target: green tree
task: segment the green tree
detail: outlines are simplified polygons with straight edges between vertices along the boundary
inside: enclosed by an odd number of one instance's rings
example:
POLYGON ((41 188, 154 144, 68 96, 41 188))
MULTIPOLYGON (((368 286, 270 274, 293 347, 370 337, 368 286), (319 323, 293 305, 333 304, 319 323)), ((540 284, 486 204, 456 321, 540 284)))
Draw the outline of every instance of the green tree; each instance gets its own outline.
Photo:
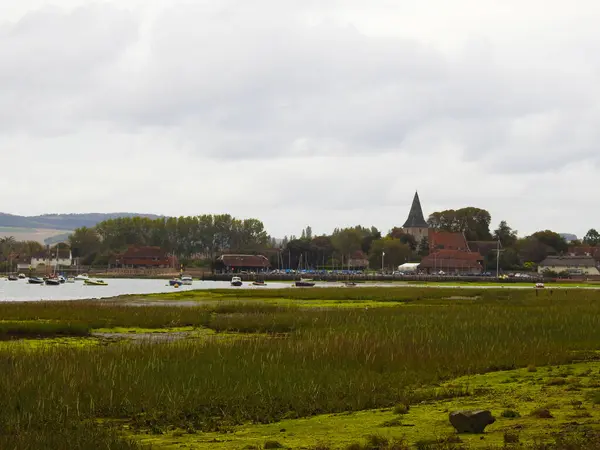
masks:
POLYGON ((530 236, 522 239, 518 239, 516 246, 519 256, 522 261, 532 262, 537 264, 544 260, 548 255, 555 251, 554 249, 548 245, 542 242, 536 236, 530 236))
POLYGON ((430 227, 439 230, 453 232, 463 232, 468 241, 488 240, 492 239, 489 227, 492 218, 487 210, 474 207, 467 207, 456 210, 448 210, 432 213, 427 220, 430 227))
POLYGON ((419 243, 417 251, 419 256, 424 257, 428 255, 429 255, 429 240, 427 237, 423 237, 419 243))
POLYGON ((495 240, 499 240, 503 248, 513 247, 517 241, 517 231, 512 229, 507 223, 506 221, 501 221, 498 227, 494 232, 493 236, 495 240))
POLYGON ((562 253, 568 251, 568 245, 565 239, 557 233, 550 230, 543 230, 532 234, 532 237, 536 238, 540 242, 546 245, 552 249, 557 253, 562 253))
POLYGON ((597 246, 600 242, 600 234, 596 229, 592 228, 586 234, 583 239, 583 243, 584 243, 591 246, 597 246))
POLYGON ((417 251, 418 247, 418 244, 415 238, 411 235, 404 232, 402 228, 395 227, 388 233, 388 237, 399 239, 402 243, 408 245, 412 251, 417 251))
POLYGON ((410 259, 412 252, 409 246, 401 242, 400 240, 389 237, 374 240, 369 255, 369 263, 371 268, 377 268, 382 269, 382 255, 385 253, 383 260, 384 266, 388 268, 396 268, 410 259))
POLYGON ((359 230, 355 228, 347 228, 342 230, 337 230, 332 236, 332 243, 334 247, 344 259, 349 258, 351 254, 361 249, 363 237, 363 233, 359 230))

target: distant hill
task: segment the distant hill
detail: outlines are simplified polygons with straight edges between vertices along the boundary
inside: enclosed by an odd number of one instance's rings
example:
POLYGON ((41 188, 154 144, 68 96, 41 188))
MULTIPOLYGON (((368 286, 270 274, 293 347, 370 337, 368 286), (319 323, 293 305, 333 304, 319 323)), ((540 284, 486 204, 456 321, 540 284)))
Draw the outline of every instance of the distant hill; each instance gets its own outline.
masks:
POLYGON ((96 213, 74 214, 48 214, 36 216, 22 216, 3 213, 0 213, 0 227, 63 230, 71 231, 80 227, 91 227, 104 220, 127 217, 144 217, 154 219, 161 217, 153 214, 125 213, 96 213))
POLYGON ((567 233, 559 233, 560 236, 564 238, 567 242, 571 242, 579 239, 577 237, 575 234, 567 233))

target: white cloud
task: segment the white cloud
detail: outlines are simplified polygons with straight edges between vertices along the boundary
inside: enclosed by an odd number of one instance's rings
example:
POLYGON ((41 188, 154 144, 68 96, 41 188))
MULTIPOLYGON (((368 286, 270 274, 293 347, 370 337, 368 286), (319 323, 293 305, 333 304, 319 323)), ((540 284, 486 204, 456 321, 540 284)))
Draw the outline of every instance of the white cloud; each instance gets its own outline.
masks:
POLYGON ((170 214, 226 213, 262 218, 273 235, 293 234, 309 223, 316 232, 330 232, 333 227, 360 223, 387 229, 403 223, 415 188, 419 188, 425 212, 471 205, 490 209, 495 223, 502 219, 526 234, 542 227, 581 234, 600 222, 600 213, 588 206, 599 171, 599 70, 598 49, 600 6, 590 0, 570 6, 558 1, 473 1, 394 2, 379 0, 367 4, 353 0, 226 2, 110 1, 106 2, 17 0, 1 4, 0 43, 0 162, 3 167, 20 167, 0 178, 2 211, 20 213, 106 211, 124 210, 170 214))

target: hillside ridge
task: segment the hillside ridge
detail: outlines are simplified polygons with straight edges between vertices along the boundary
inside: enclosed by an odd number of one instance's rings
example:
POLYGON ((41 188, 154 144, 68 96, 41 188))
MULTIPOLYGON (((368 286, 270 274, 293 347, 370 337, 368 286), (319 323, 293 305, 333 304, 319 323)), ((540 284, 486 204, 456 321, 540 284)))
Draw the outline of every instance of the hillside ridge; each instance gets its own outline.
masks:
POLYGON ((163 216, 151 214, 123 212, 107 213, 66 213, 62 214, 56 213, 31 216, 23 216, 0 212, 0 227, 37 228, 46 228, 58 230, 73 230, 80 227, 92 227, 105 220, 127 217, 143 217, 153 219, 159 218, 163 216))

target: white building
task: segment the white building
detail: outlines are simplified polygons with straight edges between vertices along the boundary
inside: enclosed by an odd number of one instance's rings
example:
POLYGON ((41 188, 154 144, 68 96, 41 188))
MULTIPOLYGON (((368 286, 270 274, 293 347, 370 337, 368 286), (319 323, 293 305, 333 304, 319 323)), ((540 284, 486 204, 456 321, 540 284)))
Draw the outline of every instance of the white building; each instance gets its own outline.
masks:
POLYGON ((538 273, 542 273, 548 270, 556 273, 567 272, 572 275, 600 275, 600 271, 594 258, 582 256, 568 256, 562 257, 552 256, 547 258, 538 265, 538 273))
POLYGON ((58 250, 58 256, 55 248, 49 252, 45 252, 36 254, 32 256, 30 266, 34 269, 41 265, 54 268, 58 263, 58 266, 71 266, 73 262, 72 254, 70 250, 58 250))

